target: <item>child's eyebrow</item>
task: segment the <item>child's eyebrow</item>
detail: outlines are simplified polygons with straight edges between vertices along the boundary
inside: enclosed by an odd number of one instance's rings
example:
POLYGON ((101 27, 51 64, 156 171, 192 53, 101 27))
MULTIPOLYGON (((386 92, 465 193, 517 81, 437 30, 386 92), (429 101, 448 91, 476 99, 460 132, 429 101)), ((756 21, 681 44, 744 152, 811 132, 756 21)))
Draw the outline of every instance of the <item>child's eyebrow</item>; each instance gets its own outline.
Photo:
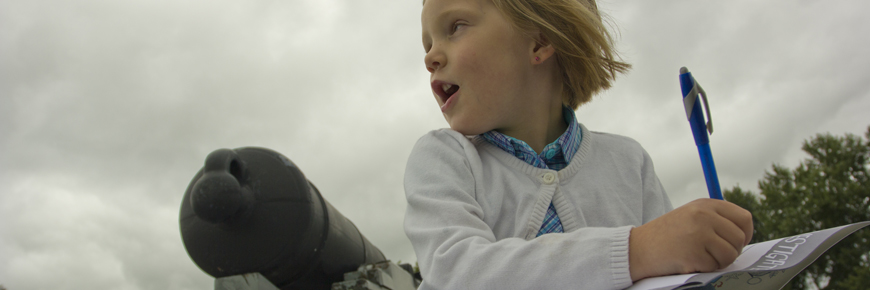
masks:
MULTIPOLYGON (((451 8, 453 9, 448 9, 440 12, 434 19, 430 24, 431 26, 433 22, 437 27, 445 20, 456 14, 463 16, 469 15, 473 12, 466 8, 451 8)), ((423 29, 423 39, 430 37, 425 27, 423 29)))
POLYGON ((445 18, 449 18, 449 17, 454 15, 455 14, 459 14, 460 16, 467 17, 471 14, 473 13, 472 9, 466 8, 462 7, 464 8, 454 8, 442 11, 436 18, 436 21, 441 21, 445 18))
MULTIPOLYGON (((466 7, 455 7, 445 9, 439 12, 428 25, 431 27, 434 25, 436 33, 440 31, 439 26, 441 26, 446 19, 455 18, 472 18, 475 12, 473 9, 466 7)), ((432 36, 424 25, 422 35, 422 39, 424 50, 428 51, 431 45, 432 41, 431 42, 432 36)))

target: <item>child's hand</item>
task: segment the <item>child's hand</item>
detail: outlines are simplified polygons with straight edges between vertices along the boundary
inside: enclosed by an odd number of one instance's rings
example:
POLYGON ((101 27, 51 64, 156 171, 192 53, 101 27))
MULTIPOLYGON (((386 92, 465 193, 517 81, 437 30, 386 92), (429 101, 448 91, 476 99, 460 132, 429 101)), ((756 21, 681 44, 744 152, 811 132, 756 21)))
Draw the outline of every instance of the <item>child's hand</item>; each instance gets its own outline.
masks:
POLYGON ((707 272, 727 267, 736 259, 751 239, 753 230, 752 218, 749 212, 730 202, 712 199, 697 199, 641 226, 631 229, 629 241, 629 260, 630 274, 633 281, 648 277, 697 272, 707 272))

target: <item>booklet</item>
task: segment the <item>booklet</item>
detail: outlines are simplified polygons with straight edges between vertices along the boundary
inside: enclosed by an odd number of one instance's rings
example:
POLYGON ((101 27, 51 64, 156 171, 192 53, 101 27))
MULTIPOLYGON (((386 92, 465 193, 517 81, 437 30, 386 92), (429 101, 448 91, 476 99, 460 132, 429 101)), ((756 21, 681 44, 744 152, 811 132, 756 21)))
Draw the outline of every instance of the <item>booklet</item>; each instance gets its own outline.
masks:
POLYGON ((649 278, 638 281, 627 290, 646 290, 725 289, 780 289, 801 271, 834 245, 850 234, 870 224, 870 221, 866 221, 794 236, 748 245, 732 265, 715 272, 677 275, 649 278))

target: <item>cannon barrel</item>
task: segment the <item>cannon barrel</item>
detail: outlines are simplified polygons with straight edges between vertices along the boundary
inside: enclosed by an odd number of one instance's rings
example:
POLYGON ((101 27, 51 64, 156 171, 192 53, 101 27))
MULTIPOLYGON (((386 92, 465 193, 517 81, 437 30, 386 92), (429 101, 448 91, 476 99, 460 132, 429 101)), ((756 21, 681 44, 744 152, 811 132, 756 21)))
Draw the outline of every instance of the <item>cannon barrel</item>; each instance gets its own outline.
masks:
POLYGON ((341 281, 343 273, 356 270, 360 265, 385 261, 384 255, 365 238, 352 223, 329 204, 295 164, 278 152, 262 148, 247 147, 235 149, 219 149, 209 154, 202 169, 195 176, 188 187, 182 200, 179 220, 182 239, 187 252, 198 267, 215 278, 259 272, 280 289, 330 289, 332 283, 341 281))

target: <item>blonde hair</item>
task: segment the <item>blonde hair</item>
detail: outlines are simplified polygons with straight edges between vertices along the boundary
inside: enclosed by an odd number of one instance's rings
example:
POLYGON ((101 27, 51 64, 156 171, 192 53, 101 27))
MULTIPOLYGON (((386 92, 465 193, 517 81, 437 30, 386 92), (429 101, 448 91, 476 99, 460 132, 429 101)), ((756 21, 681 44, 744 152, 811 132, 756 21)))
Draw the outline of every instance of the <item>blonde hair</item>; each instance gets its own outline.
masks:
POLYGON ((603 23, 594 0, 489 0, 521 31, 528 33, 539 30, 544 42, 554 47, 563 83, 563 104, 575 110, 582 104, 590 101, 592 96, 602 90, 609 88, 617 73, 624 73, 632 66, 620 61, 613 47, 613 40, 603 23))

